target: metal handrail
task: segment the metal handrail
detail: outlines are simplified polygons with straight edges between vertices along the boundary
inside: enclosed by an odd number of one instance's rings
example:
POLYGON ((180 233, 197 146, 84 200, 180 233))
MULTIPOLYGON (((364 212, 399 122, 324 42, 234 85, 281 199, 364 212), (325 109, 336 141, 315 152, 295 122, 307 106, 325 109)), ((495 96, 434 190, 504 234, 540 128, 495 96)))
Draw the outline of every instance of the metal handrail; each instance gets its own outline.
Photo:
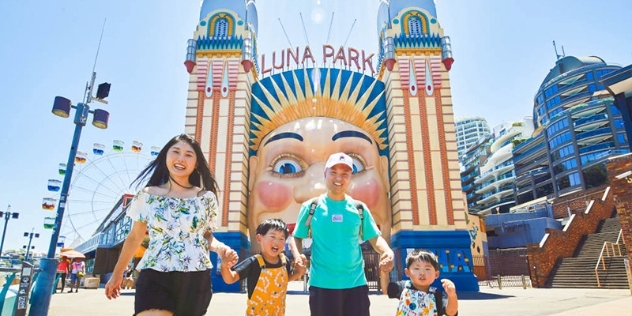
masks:
POLYGON ((595 266, 595 273, 598 287, 601 287, 600 282, 598 271, 600 262, 602 264, 603 270, 607 270, 605 263, 604 256, 604 249, 606 252, 606 257, 617 256, 622 256, 621 252, 620 243, 619 243, 622 233, 622 229, 620 229, 616 242, 616 243, 605 241, 603 245, 597 262, 595 266), (615 254, 615 247, 617 245, 618 255, 615 254), (610 255, 610 248, 612 249, 612 255, 610 255))
MULTIPOLYGON (((618 234, 617 241, 616 239, 616 244, 619 244, 620 239, 621 241, 622 234, 622 230, 621 228, 618 234)), ((624 243, 625 245, 625 241, 624 239, 624 243)))

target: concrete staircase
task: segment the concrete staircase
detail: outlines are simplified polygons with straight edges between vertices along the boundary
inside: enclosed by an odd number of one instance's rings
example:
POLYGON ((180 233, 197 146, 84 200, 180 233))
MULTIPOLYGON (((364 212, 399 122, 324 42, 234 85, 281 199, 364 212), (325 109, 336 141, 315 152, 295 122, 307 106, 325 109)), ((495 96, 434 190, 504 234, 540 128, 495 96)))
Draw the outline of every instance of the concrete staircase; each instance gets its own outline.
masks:
MULTIPOLYGON (((563 258, 558 261, 547 283, 547 287, 560 288, 598 288, 595 272, 595 265, 597 264, 604 242, 608 241, 615 244, 620 228, 619 220, 616 216, 615 218, 609 218, 603 221, 596 233, 585 236, 583 241, 578 247, 574 256, 567 258, 563 258)), ((599 279, 601 284, 601 288, 610 289, 625 289, 629 288, 623 260, 627 256, 625 245, 621 244, 621 256, 603 257, 607 270, 603 270, 602 262, 599 265, 599 279)))

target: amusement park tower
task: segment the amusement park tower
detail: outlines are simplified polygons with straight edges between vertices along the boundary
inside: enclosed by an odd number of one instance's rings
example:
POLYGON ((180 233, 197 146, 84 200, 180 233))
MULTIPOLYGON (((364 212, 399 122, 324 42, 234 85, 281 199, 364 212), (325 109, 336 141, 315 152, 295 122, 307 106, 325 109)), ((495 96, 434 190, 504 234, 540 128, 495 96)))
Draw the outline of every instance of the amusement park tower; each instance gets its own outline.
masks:
POLYGON ((407 249, 420 247, 433 250, 438 256, 441 263, 441 275, 456 280, 460 289, 469 290, 478 290, 477 281, 473 274, 471 262, 470 237, 466 229, 467 210, 461 189, 453 110, 449 74, 453 61, 450 40, 439 25, 434 0, 393 0, 381 2, 378 14, 377 27, 382 44, 379 78, 391 89, 387 99, 389 118, 391 197, 393 215, 392 246, 400 251, 403 260, 407 249))
POLYGON ((256 62, 253 58, 257 29, 257 12, 254 1, 215 0, 208 1, 202 3, 199 21, 193 36, 188 42, 185 66, 190 75, 187 102, 185 125, 185 132, 199 141, 220 188, 218 196, 219 206, 218 226, 222 241, 236 249, 247 249, 248 245, 246 226, 239 224, 245 222, 246 210, 243 203, 246 199, 247 178, 248 150, 248 125, 250 94, 251 87, 257 76, 257 68, 252 65, 256 62))
MULTIPOLYGON (((435 5, 433 0, 381 0, 377 22, 381 48, 374 69, 369 55, 350 47, 336 49, 327 43, 323 44, 323 63, 311 55, 318 49, 293 47, 272 55, 273 72, 267 69, 265 58, 257 54, 257 9, 254 1, 204 0, 194 36, 189 41, 185 66, 190 75, 185 131, 199 141, 219 184, 219 227, 214 236, 246 256, 258 245, 253 241, 254 229, 264 218, 281 217, 292 229, 302 202, 324 193, 323 170, 327 156, 339 150, 354 157, 354 173, 347 194, 366 204, 383 234, 396 252, 398 278, 403 276, 402 265, 409 249, 424 248, 436 253, 440 263, 442 276, 452 279, 461 290, 479 290, 473 271, 471 246, 473 242, 468 231, 467 212, 461 186, 449 78, 448 74, 453 62, 449 38, 445 36, 437 21, 435 5), (368 68, 376 71, 370 75, 363 74, 368 68), (288 57, 278 63, 274 56, 288 57)), ((228 286, 214 279, 214 290, 240 291, 238 285, 228 286)))

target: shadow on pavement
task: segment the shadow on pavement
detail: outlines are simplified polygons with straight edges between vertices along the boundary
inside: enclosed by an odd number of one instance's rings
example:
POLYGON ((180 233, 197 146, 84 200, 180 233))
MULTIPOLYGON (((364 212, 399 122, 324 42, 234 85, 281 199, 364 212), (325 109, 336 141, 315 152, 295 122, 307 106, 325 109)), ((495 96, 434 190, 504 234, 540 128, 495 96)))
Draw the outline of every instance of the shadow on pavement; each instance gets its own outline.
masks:
MULTIPOLYGON (((502 295, 486 293, 478 292, 457 292, 458 298, 460 300, 492 300, 509 298, 516 297, 513 295, 502 295)), ((372 295, 383 295, 378 291, 370 291, 369 294, 372 295)), ((293 291, 297 294, 308 294, 301 291, 293 291)), ((289 295, 291 291, 288 291, 289 295)))
POLYGON ((508 298, 515 297, 514 295, 502 295, 486 293, 476 292, 457 292, 459 302, 461 300, 491 300, 508 298))
MULTIPOLYGON (((502 295, 486 293, 478 292, 457 292, 459 300, 492 300, 509 298, 516 297, 513 295, 502 295)), ((287 293, 289 295, 309 295, 309 292, 305 292, 301 290, 288 290, 287 293)), ((372 295, 383 295, 378 291, 370 291, 369 294, 372 295)), ((134 293, 125 293, 132 296, 134 293)))
POLYGON ((288 289, 287 294, 292 295, 309 295, 309 292, 304 291, 300 290, 289 290, 288 289))

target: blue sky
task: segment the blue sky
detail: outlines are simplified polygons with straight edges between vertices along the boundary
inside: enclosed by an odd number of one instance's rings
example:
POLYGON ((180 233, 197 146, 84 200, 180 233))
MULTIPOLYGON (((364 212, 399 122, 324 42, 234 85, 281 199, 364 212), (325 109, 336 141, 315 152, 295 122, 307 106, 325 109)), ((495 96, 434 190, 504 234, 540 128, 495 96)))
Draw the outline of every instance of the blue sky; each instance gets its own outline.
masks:
MULTIPOLYGON (((79 149, 91 152, 93 143, 102 143, 111 148, 112 140, 123 140, 128 148, 134 140, 144 143, 144 154, 152 146, 162 146, 171 136, 183 132, 188 76, 183 65, 187 39, 191 38, 199 17, 200 0, 136 0, 84 1, 0 0, 0 44, 0 104, 5 113, 0 118, 1 137, 0 210, 5 211, 10 203, 12 212, 20 212, 20 220, 9 220, 4 249, 17 249, 29 242, 22 234, 34 228, 42 237, 33 241, 37 251, 47 252, 52 231, 43 229, 43 218, 55 214, 41 209, 42 198, 55 196, 46 190, 47 179, 63 179, 57 174, 58 163, 66 162, 74 128, 71 119, 62 119, 50 113, 54 96, 64 96, 77 103, 82 100, 85 84, 90 78, 103 21, 107 19, 99 56, 96 64, 97 82, 112 82, 108 106, 92 102, 91 109, 101 108, 111 112, 109 129, 101 130, 89 125, 84 128, 79 149)), ((450 73, 455 116, 484 116, 492 128, 504 121, 516 121, 532 114, 533 96, 556 59, 552 41, 556 40, 559 54, 564 46, 566 55, 602 57, 607 63, 625 65, 632 63, 632 37, 629 33, 632 2, 628 0, 587 1, 583 0, 478 0, 437 0, 438 21, 451 38, 455 62, 450 73)), ((281 19, 292 45, 304 47, 308 40, 312 47, 319 47, 326 42, 332 11, 334 15, 329 43, 336 47, 343 44, 377 54, 376 16, 378 0, 317 1, 275 0, 258 0, 257 4, 259 16, 258 52, 268 55, 289 46, 278 19, 281 19), (300 12, 305 23, 307 40, 302 28, 300 12)), ((74 191, 69 201, 88 199, 93 195, 74 191)), ((77 185, 88 180, 75 175, 77 185)))

